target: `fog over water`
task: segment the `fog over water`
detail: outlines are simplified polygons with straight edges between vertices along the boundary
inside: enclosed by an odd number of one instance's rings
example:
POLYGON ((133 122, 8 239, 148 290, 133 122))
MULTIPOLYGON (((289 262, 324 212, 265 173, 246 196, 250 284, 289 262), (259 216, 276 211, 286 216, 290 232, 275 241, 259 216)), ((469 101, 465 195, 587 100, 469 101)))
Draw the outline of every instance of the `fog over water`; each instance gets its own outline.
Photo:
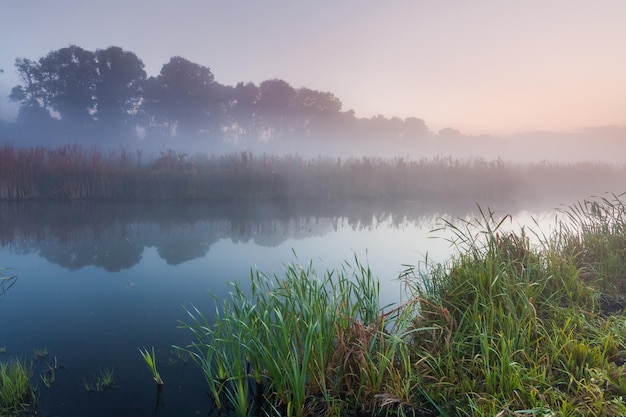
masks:
POLYGON ((200 368, 176 355, 171 346, 188 346, 193 335, 181 327, 193 305, 213 323, 217 305, 228 299, 236 281, 247 292, 251 273, 283 276, 287 264, 312 265, 317 272, 352 273, 358 262, 368 266, 381 283, 381 307, 390 308, 411 296, 398 276, 413 266, 418 275, 434 265, 445 265, 457 254, 447 222, 467 226, 466 221, 489 218, 505 232, 524 229, 533 245, 550 234, 563 211, 584 200, 626 193, 626 78, 624 2, 586 3, 531 1, 517 4, 483 3, 322 1, 285 3, 276 8, 262 0, 243 3, 126 1, 92 2, 61 0, 53 2, 5 2, 0 37, 7 44, 0 51, 0 279, 0 320, 0 360, 29 358, 35 348, 48 348, 48 359, 31 361, 39 415, 109 417, 212 415, 213 409, 200 368), (161 405, 150 374, 136 348, 155 346, 165 383, 161 405), (99 393, 84 388, 102 369, 113 369, 116 377, 116 388, 99 393), (43 386, 54 362, 56 380, 51 388, 43 386))

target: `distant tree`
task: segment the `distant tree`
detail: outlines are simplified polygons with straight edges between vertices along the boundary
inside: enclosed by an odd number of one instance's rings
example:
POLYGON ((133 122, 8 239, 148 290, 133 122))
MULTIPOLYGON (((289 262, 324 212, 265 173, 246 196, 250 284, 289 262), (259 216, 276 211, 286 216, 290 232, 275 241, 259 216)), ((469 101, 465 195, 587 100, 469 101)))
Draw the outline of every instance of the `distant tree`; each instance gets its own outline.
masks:
POLYGON ((144 94, 145 104, 145 110, 151 119, 151 128, 164 129, 168 135, 196 135, 214 131, 219 128, 219 119, 221 103, 221 94, 210 68, 193 63, 181 57, 177 56, 171 58, 169 62, 163 66, 158 77, 150 77, 147 81, 144 94))
POLYGON ((53 51, 39 61, 41 71, 47 76, 44 78, 45 88, 49 95, 49 102, 53 109, 59 113, 63 120, 85 124, 91 121, 96 110, 96 93, 97 74, 94 61, 94 53, 73 45, 68 47, 53 51))
POLYGON ((293 109, 293 117, 296 119, 298 132, 310 136, 314 135, 318 132, 323 131, 326 126, 335 116, 341 112, 342 102, 331 93, 327 92, 322 92, 305 88, 299 88, 296 92, 292 105, 293 109))
POLYGON ((424 138, 430 134, 430 132, 424 120, 414 117, 407 117, 404 121, 404 127, 402 135, 402 138, 407 140, 424 138))
POLYGON ((453 139, 460 138, 463 136, 461 132, 457 129, 451 128, 441 128, 438 133, 439 137, 453 139))
POLYGON ((18 73, 24 83, 13 88, 9 97, 23 106, 34 107, 41 107, 51 112, 55 112, 65 121, 85 124, 93 120, 93 116, 96 111, 96 97, 95 92, 97 77, 93 53, 72 44, 71 46, 54 51, 36 61, 23 58, 17 58, 15 64, 18 73))
POLYGON ((282 139, 292 130, 294 117, 294 100, 297 94, 296 90, 289 84, 285 81, 278 79, 270 79, 262 82, 259 86, 260 97, 259 104, 258 126, 261 136, 270 139, 282 139))
POLYGON ((256 120, 258 117, 260 94, 260 90, 258 86, 250 82, 246 83, 240 82, 234 87, 228 88, 227 97, 225 101, 226 107, 226 113, 224 121, 224 126, 226 133, 231 140, 235 142, 244 143, 256 138, 256 120))
POLYGON ((96 50, 94 57, 98 75, 95 85, 96 107, 95 116, 101 126, 117 127, 129 124, 130 120, 138 111, 142 99, 143 89, 146 79, 143 62, 132 52, 125 51, 121 48, 113 46, 106 49, 96 50))
POLYGON ((49 110, 50 102, 50 96, 46 88, 45 80, 46 76, 42 71, 39 63, 26 58, 17 58, 15 61, 15 66, 22 81, 22 84, 13 87, 9 96, 10 101, 19 102, 20 106, 31 107, 40 107, 49 110))

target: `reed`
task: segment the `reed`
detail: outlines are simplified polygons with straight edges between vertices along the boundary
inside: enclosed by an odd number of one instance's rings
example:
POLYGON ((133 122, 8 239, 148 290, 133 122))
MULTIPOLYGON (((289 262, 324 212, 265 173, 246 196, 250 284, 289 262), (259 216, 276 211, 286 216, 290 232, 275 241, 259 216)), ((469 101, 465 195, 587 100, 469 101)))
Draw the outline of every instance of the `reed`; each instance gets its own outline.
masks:
POLYGON ((111 368, 106 368, 100 370, 98 374, 93 377, 89 380, 83 377, 83 385, 86 391, 93 391, 100 392, 111 389, 115 388, 115 379, 114 372, 111 368))
MULTIPOLYGON (((444 223, 443 227, 452 232, 451 242, 457 249, 456 254, 448 263, 424 270, 413 269, 404 274, 410 293, 419 298, 421 311, 415 320, 416 330, 410 352, 417 366, 415 370, 421 377, 421 388, 450 414, 479 416, 536 414, 609 416, 625 414, 626 408, 620 400, 622 375, 618 359, 625 346, 615 318, 602 313, 598 299, 612 278, 597 273, 590 280, 590 268, 582 268, 585 250, 598 253, 581 238, 577 229, 559 224, 550 238, 537 237, 532 245, 525 229, 515 233, 506 230, 510 217, 496 218, 493 212, 481 210, 478 219, 444 223)), ((615 202, 602 201, 592 210, 602 213, 620 205, 615 202)), ((589 221, 577 205, 571 215, 580 220, 589 221)), ((605 233, 607 229, 601 226, 591 234, 605 233)), ((613 261, 593 256, 600 263, 613 261)), ((616 246, 611 250, 625 250, 616 246)))
POLYGON ((17 415, 28 410, 33 395, 33 391, 30 384, 31 371, 24 361, 13 360, 8 362, 0 362, 0 414, 5 415, 17 415))
POLYGON ((156 355, 153 346, 151 351, 149 351, 145 348, 138 348, 141 356, 153 375, 153 378, 157 385, 158 386, 162 386, 164 382, 163 381, 157 369, 156 360, 156 355))
POLYGON ((577 195, 604 187, 621 187, 620 180, 626 168, 602 164, 538 164, 516 165, 499 160, 437 158, 425 159, 363 157, 359 158, 305 158, 296 155, 278 156, 266 154, 256 155, 246 152, 223 155, 191 155, 168 150, 151 159, 143 159, 140 150, 135 155, 127 148, 106 151, 97 147, 89 148, 79 146, 20 148, 6 144, 0 147, 0 200, 53 199, 125 200, 201 199, 222 200, 278 199, 283 200, 363 198, 378 199, 422 200, 435 197, 441 201, 509 201, 515 198, 523 199, 577 195))
POLYGON ((43 360, 47 358, 48 356, 48 352, 47 347, 42 347, 44 348, 35 348, 33 349, 33 353, 35 360, 43 360))
POLYGON ((257 271, 251 272, 251 290, 244 292, 238 284, 232 284, 231 297, 217 309, 215 321, 211 324, 197 308, 188 311, 192 323, 184 326, 192 331, 197 341, 188 347, 203 370, 216 407, 224 411, 232 411, 241 416, 265 411, 290 416, 301 416, 313 413, 338 413, 347 409, 373 411, 386 387, 383 381, 396 372, 397 358, 405 344, 402 335, 389 335, 388 329, 401 323, 399 311, 384 312, 379 303, 379 283, 368 268, 355 259, 354 267, 347 263, 340 269, 318 274, 310 263, 304 267, 296 263, 286 266, 285 276, 267 276, 257 271))

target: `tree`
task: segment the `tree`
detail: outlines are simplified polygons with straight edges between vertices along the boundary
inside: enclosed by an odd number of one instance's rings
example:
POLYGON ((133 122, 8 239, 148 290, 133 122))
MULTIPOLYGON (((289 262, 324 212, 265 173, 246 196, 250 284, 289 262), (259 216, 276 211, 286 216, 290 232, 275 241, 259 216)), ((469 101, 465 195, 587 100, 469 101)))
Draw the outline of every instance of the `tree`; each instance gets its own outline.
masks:
POLYGON ((246 83, 239 82, 234 88, 229 86, 225 101, 226 109, 224 124, 225 131, 233 142, 246 142, 255 136, 256 123, 258 116, 260 94, 260 90, 258 86, 251 82, 246 83))
POLYGON ((15 64, 23 84, 13 87, 10 96, 11 100, 20 102, 21 106, 41 107, 50 112, 55 112, 65 121, 70 121, 85 124, 93 120, 93 116, 96 111, 96 97, 95 92, 97 77, 93 53, 72 44, 71 46, 54 51, 41 58, 36 62, 25 58, 17 58, 15 64))
POLYGON ((39 61, 40 67, 43 74, 47 75, 44 79, 46 90, 49 94, 49 102, 53 109, 58 112, 64 121, 86 124, 93 120, 93 116, 96 111, 96 92, 97 74, 94 61, 94 53, 74 45, 51 52, 39 61))
POLYGON ((114 46, 106 49, 96 50, 94 57, 98 75, 95 86, 96 106, 95 116, 99 125, 115 127, 128 124, 132 116, 137 114, 142 98, 143 89, 146 79, 146 74, 143 63, 135 54, 114 46))
POLYGON ((420 139, 429 136, 430 132, 424 120, 414 117, 407 117, 404 121, 404 130, 402 135, 403 139, 420 139))
POLYGON ((185 134, 195 135, 212 131, 219 127, 220 99, 219 87, 215 82, 210 68, 193 63, 181 57, 177 56, 171 58, 169 62, 163 66, 158 77, 150 77, 147 81, 144 94, 146 111, 151 118, 151 128, 166 129, 170 135, 185 134))
POLYGON ((307 136, 313 136, 318 130, 322 130, 325 126, 333 117, 341 112, 342 105, 341 101, 332 94, 328 92, 322 92, 305 88, 299 88, 293 100, 293 116, 296 118, 299 131, 307 136))
POLYGON ((294 119, 293 106, 293 102, 297 93, 295 89, 285 81, 278 79, 270 79, 262 82, 259 87, 260 96, 259 101, 259 124, 261 136, 267 139, 278 138, 284 137, 292 128, 291 123, 294 119))

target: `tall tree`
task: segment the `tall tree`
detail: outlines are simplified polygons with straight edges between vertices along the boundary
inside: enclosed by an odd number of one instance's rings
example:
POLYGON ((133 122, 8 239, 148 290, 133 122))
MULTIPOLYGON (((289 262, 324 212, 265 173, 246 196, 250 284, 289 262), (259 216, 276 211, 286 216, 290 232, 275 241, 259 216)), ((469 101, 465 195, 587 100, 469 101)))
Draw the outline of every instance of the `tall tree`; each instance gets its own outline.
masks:
POLYGON ((298 133, 310 136, 324 130, 333 117, 341 112, 342 105, 341 101, 332 94, 328 92, 322 92, 302 87, 298 89, 294 98, 292 106, 294 108, 293 115, 297 122, 297 127, 298 133))
POLYGON ((233 142, 244 143, 255 137, 256 121, 259 109, 259 101, 261 94, 259 87, 255 84, 250 82, 246 83, 240 82, 234 87, 229 88, 228 98, 224 101, 227 105, 224 127, 227 134, 233 142))
POLYGON ((261 136, 269 139, 276 138, 274 139, 282 138, 288 134, 292 128, 292 123, 294 119, 294 102, 297 92, 291 85, 284 81, 279 79, 270 79, 262 82, 259 87, 260 96, 259 101, 259 124, 261 136))
POLYGON ((62 120, 85 124, 91 121, 96 111, 96 96, 95 92, 97 77, 93 53, 72 44, 71 46, 54 51, 36 61, 23 58, 16 59, 15 65, 23 84, 14 87, 9 96, 11 100, 20 102, 23 106, 43 108, 47 111, 56 113, 62 120))
POLYGON ((95 92, 97 80, 97 74, 95 66, 93 53, 75 45, 74 45, 51 52, 39 61, 41 71, 48 76, 44 79, 46 89, 49 93, 49 101, 52 108, 60 114, 63 120, 82 124, 86 124, 93 120, 96 109, 96 96, 95 92))
POLYGON ((170 134, 196 135, 213 131, 219 127, 220 101, 221 95, 210 68, 193 63, 181 57, 176 56, 171 58, 169 62, 163 66, 158 76, 148 78, 144 94, 145 102, 145 109, 152 119, 152 127, 167 129, 170 134))
POLYGON ((146 79, 143 62, 132 52, 126 51, 119 47, 112 46, 106 49, 96 50, 94 58, 98 76, 95 86, 96 106, 96 116, 99 125, 116 127, 128 124, 132 116, 137 114, 142 98, 143 89, 146 79))

